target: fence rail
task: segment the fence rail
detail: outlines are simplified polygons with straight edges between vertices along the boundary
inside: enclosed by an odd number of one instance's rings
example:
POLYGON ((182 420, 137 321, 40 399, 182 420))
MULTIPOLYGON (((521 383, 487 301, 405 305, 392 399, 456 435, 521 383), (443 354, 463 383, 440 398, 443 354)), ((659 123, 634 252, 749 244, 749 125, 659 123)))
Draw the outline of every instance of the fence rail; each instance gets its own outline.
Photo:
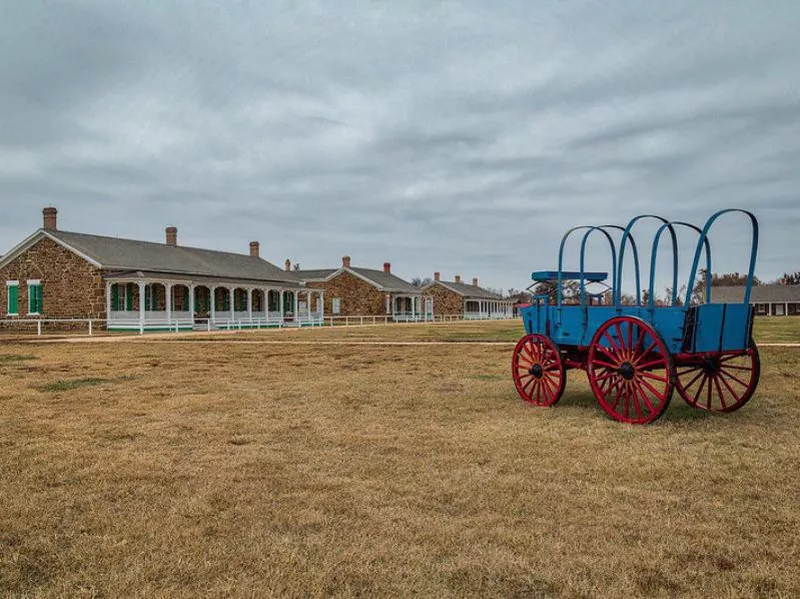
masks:
MULTIPOLYGON (((213 322, 209 319, 194 319, 180 318, 166 319, 142 324, 139 320, 132 319, 123 321, 118 318, 107 319, 95 318, 48 318, 26 319, 0 319, 0 332, 36 333, 38 337, 46 333, 63 333, 67 331, 77 332, 86 331, 88 335, 125 332, 143 334, 149 332, 173 332, 227 330, 248 330, 264 328, 329 327, 376 325, 395 325, 485 320, 498 320, 498 315, 481 314, 482 319, 474 314, 465 314, 421 316, 417 318, 404 318, 400 315, 313 316, 310 318, 300 317, 292 321, 283 322, 270 318, 246 320, 230 320, 213 322), (119 328, 121 324, 125 325, 124 330, 119 328)), ((503 319, 513 319, 511 315, 503 319)))

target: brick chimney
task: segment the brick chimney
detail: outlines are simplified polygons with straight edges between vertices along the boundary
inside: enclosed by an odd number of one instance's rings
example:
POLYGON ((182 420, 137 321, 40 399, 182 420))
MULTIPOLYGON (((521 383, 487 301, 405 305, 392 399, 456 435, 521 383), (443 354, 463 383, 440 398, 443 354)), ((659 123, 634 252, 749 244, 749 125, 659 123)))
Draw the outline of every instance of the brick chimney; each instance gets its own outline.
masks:
POLYGON ((385 262, 383 266, 383 269, 384 273, 389 274, 391 274, 391 265, 389 262, 385 262))
POLYGON ((259 257, 260 255, 260 245, 258 241, 251 241, 249 245, 250 251, 250 256, 253 257, 259 257))
POLYGON ((440 281, 440 272, 434 272, 434 281, 440 281))
POLYGON ((345 268, 350 268, 351 264, 351 257, 347 255, 342 257, 342 267, 345 268))
POLYGON ((473 286, 478 287, 478 278, 473 278, 472 283, 473 286))
POLYGON ((57 209, 54 207, 47 207, 43 209, 43 229, 48 230, 57 230, 57 209))
POLYGON ((455 275, 454 280, 455 283, 460 284, 461 282, 461 276, 459 275, 455 275))
POLYGON ((173 246, 177 246, 177 235, 178 231, 176 227, 172 226, 166 228, 165 233, 166 231, 166 245, 173 246))
POLYGON ((285 262, 285 271, 291 271, 292 266, 291 261, 290 259, 286 259, 285 262))

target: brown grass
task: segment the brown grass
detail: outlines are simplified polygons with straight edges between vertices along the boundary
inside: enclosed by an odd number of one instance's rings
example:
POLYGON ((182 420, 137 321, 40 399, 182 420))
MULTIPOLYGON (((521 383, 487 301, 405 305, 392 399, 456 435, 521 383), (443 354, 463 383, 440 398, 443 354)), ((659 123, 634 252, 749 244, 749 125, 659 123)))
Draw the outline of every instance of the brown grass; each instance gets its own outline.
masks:
MULTIPOLYGON (((0 594, 55 596, 411 596, 621 597, 626 596, 791 597, 800 595, 799 482, 800 350, 762 349, 762 386, 753 401, 735 415, 711 416, 690 409, 676 396, 665 418, 649 428, 613 423, 596 407, 582 373, 571 373, 566 395, 553 409, 530 408, 517 398, 509 373, 510 348, 463 344, 397 347, 266 345, 228 343, 206 342, 0 346, 0 355, 26 356, 0 362, 0 594)), ((464 331, 453 327, 386 327, 381 338, 413 334, 446 338, 464 331)), ((339 331, 285 333, 285 339, 335 334, 339 331)))

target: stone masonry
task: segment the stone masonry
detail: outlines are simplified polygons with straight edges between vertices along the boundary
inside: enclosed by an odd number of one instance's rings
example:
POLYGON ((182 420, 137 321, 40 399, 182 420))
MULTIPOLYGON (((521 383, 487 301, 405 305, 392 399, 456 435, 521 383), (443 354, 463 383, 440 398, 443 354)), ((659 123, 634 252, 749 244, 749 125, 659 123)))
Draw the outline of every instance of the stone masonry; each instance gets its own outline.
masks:
POLYGON ((4 285, 0 292, 0 317, 5 317, 8 312, 8 298, 5 282, 11 280, 19 280, 19 296, 18 300, 19 318, 28 318, 28 280, 42 280, 43 308, 41 318, 106 318, 105 285, 102 278, 103 272, 85 260, 48 238, 43 238, 29 248, 0 270, 0 285, 4 285))
POLYGON ((369 283, 345 271, 329 281, 323 282, 309 282, 308 287, 324 290, 324 298, 325 304, 324 309, 326 316, 334 316, 333 309, 333 298, 339 298, 341 302, 340 316, 376 315, 381 316, 386 315, 385 294, 369 283))
POLYGON ((457 293, 435 282, 424 290, 424 294, 433 298, 433 305, 435 314, 440 315, 463 315, 463 297, 457 293))

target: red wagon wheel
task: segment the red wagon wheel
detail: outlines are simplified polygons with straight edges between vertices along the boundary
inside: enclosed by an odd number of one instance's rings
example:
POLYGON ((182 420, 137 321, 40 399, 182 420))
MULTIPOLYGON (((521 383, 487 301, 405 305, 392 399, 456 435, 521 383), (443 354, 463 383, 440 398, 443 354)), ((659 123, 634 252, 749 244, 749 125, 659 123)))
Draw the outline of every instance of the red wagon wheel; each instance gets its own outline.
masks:
POLYGON ((519 394, 523 400, 538 406, 550 406, 555 404, 560 398, 564 391, 566 376, 563 364, 558 347, 548 337, 538 334, 529 334, 520 339, 515 348, 512 360, 512 372, 515 385, 519 394))
POLYGON ((676 387, 682 398, 691 406, 704 410, 720 412, 731 412, 737 410, 747 403, 754 393, 760 379, 760 357, 755 343, 751 340, 747 351, 742 354, 700 356, 690 362, 684 362, 678 365, 676 387))
POLYGON ((661 337, 650 325, 638 318, 627 316, 610 318, 596 332, 590 346, 587 364, 588 377, 595 396, 601 407, 614 419, 626 423, 643 424, 652 422, 659 418, 668 407, 674 388, 674 372, 671 355, 661 337))

